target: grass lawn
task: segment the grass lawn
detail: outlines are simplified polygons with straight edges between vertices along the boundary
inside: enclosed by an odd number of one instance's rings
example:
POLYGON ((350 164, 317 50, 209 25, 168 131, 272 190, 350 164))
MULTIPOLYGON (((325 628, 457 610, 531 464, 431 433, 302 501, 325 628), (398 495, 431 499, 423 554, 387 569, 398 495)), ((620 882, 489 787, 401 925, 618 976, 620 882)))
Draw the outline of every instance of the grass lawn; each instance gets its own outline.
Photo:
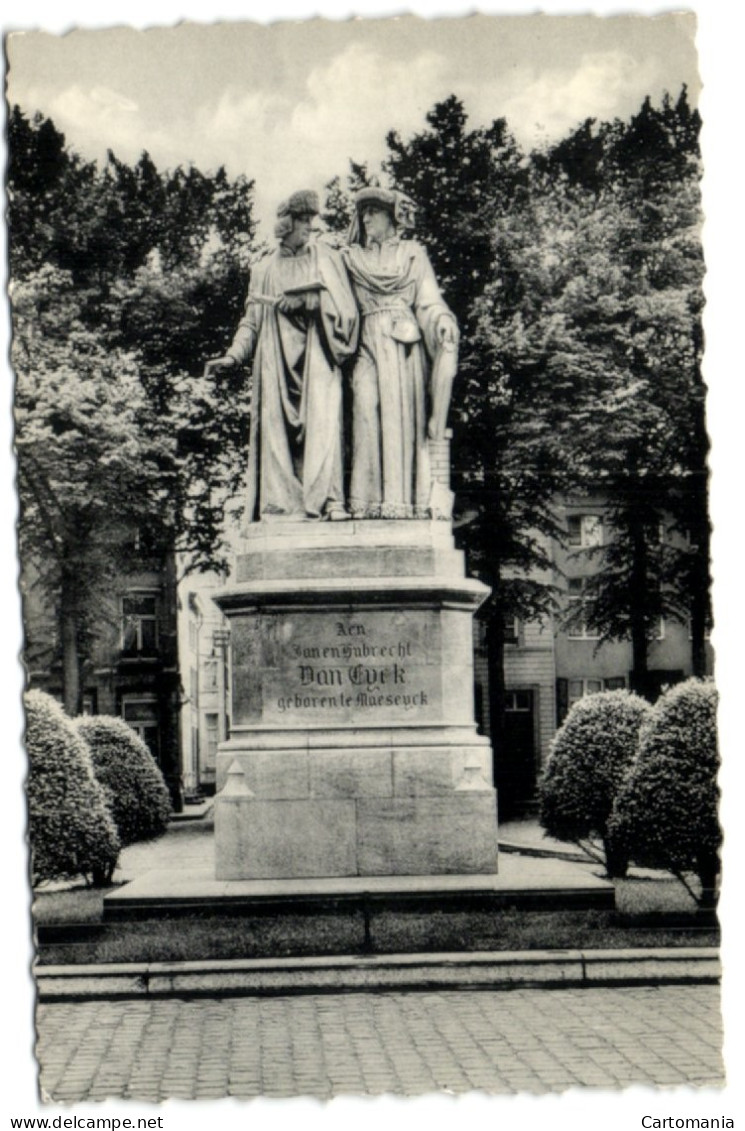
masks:
MULTIPOLYGON (((529 911, 510 908, 493 911, 444 910, 431 912, 372 909, 368 917, 375 952, 564 949, 694 946, 718 946, 719 934, 711 918, 698 915, 689 894, 677 881, 661 874, 660 878, 636 875, 616 883, 616 911, 529 911)), ((355 953, 363 948, 365 920, 359 907, 311 915, 184 914, 122 922, 101 922, 104 890, 78 889, 38 893, 33 910, 37 925, 82 924, 78 942, 46 942, 39 947, 39 961, 44 964, 135 962, 246 958, 266 956, 355 953)))

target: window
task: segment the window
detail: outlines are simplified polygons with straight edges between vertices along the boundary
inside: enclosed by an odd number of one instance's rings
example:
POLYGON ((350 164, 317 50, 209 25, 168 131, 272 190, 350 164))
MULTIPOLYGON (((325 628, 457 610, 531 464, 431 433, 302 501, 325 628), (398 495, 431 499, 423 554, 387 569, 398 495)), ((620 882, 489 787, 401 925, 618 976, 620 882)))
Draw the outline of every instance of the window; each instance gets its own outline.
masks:
POLYGON ((504 644, 518 645, 519 641, 520 622, 518 617, 504 617, 504 644))
POLYGON ((204 715, 205 726, 206 748, 206 767, 215 769, 219 735, 218 734, 218 715, 215 713, 208 713, 204 715))
POLYGON ((603 542, 603 529, 601 516, 594 514, 581 514, 567 516, 568 539, 569 545, 580 548, 587 548, 601 546, 603 542))
POLYGON ((122 651, 129 654, 153 655, 157 652, 158 640, 157 597, 153 594, 142 592, 138 593, 130 593, 122 597, 122 651))
POLYGON ((577 701, 585 696, 597 693, 603 691, 603 680, 598 678, 583 678, 581 679, 570 679, 568 682, 568 706, 570 707, 577 701))
POLYGON ((604 691, 625 689, 627 684, 625 676, 603 678, 591 677, 568 680, 568 706, 570 707, 581 698, 604 691))
MULTIPOLYGON (((693 638, 691 617, 689 615, 686 620, 687 631, 688 639, 691 640, 693 638)), ((704 637, 705 641, 709 641, 711 636, 711 627, 707 625, 704 632, 704 637)))
POLYGON ((525 713, 532 712, 532 696, 530 691, 506 691, 505 696, 505 710, 510 713, 525 713))
POLYGON ((567 580, 568 594, 568 606, 567 610, 569 621, 567 632, 569 639, 575 639, 598 640, 600 635, 597 631, 589 628, 586 619, 584 588, 584 581, 580 578, 571 578, 567 580))
POLYGON ((572 679, 564 677, 558 677, 556 681, 556 699, 557 725, 561 725, 566 717, 570 707, 582 698, 588 695, 596 694, 604 690, 608 691, 627 688, 627 681, 626 676, 600 678, 601 677, 579 677, 572 679))
POLYGON ((218 663, 217 659, 204 660, 202 671, 202 686, 205 692, 217 692, 218 688, 218 663))
POLYGON ((122 702, 122 716, 124 720, 139 736, 145 743, 155 759, 159 762, 160 748, 160 738, 157 703, 154 696, 148 697, 126 697, 122 702))

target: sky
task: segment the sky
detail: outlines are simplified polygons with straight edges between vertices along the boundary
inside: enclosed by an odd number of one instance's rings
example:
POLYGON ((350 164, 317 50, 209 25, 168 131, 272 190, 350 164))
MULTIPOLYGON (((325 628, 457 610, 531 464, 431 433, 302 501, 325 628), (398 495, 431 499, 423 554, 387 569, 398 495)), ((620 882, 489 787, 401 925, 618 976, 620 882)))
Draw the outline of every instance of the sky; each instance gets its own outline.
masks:
POLYGON ((335 174, 345 174, 350 158, 377 166, 386 154, 385 137, 391 128, 406 137, 426 127, 425 112, 452 93, 462 98, 472 126, 482 126, 503 115, 519 142, 527 146, 558 139, 589 116, 603 120, 633 115, 647 93, 658 103, 666 89, 676 98, 684 82, 694 102, 700 89, 695 44, 695 15, 669 12, 658 17, 496 16, 294 21, 266 25, 250 22, 191 23, 142 31, 131 27, 73 31, 63 36, 37 31, 20 31, 8 37, 8 99, 30 114, 41 110, 65 134, 69 144, 85 157, 103 159, 109 148, 125 161, 135 161, 145 149, 161 168, 192 163, 206 172, 224 164, 231 175, 243 173, 256 181, 257 215, 266 222, 277 202, 302 185, 320 190, 335 174))
MULTIPOLYGON (((742 643, 745 638, 742 592, 742 261, 742 12, 728 0, 629 0, 543 0, 479 3, 481 12, 509 11, 521 17, 486 34, 484 22, 418 24, 416 34, 393 19, 403 8, 386 0, 210 0, 65 0, 9 0, 2 31, 25 33, 5 42, 12 66, 7 94, 26 110, 48 113, 82 155, 98 157, 111 145, 122 158, 133 159, 146 147, 158 164, 223 165, 256 178, 261 212, 299 184, 320 188, 328 177, 345 171, 347 158, 375 160, 384 154, 384 131, 395 126, 405 135, 423 127, 425 112, 436 99, 456 91, 475 125, 504 114, 522 141, 558 134, 585 116, 631 115, 643 94, 677 90, 684 80, 695 95, 698 81, 689 20, 591 21, 557 19, 542 27, 524 18, 530 11, 658 14, 683 9, 696 13, 703 119, 707 347, 704 370, 709 386, 709 424, 713 439, 711 504, 714 523, 715 641, 722 709, 725 852, 725 1015, 730 1079, 723 1093, 677 1089, 656 1095, 643 1090, 548 1097, 427 1099, 416 1101, 416 1120, 431 1131, 461 1122, 474 1131, 550 1128, 554 1131, 627 1131, 641 1127, 641 1116, 733 1116, 742 1112, 742 991, 740 883, 742 852, 742 643), (262 24, 249 30, 214 26, 213 21, 244 20, 249 10, 262 24), (392 17, 385 25, 349 23, 352 15, 392 17), (318 27, 305 21, 319 12, 339 22, 318 27), (301 22, 280 30, 264 25, 278 18, 301 22), (159 27, 145 36, 128 30, 159 27), (70 32, 76 25, 97 31, 70 32)), ((10 440, 12 377, 5 366, 5 413, 0 412, 1 575, 6 596, 0 700, 4 728, 5 804, 0 830, 6 871, 3 892, 3 1115, 60 1114, 36 1098, 30 980, 22 976, 30 961, 23 816, 18 603, 14 547, 16 508, 10 440)), ((309 1129, 404 1127, 412 1121, 412 1105, 384 1098, 373 1102, 342 1099, 330 1105, 260 1101, 246 1105, 77 1105, 62 1114, 165 1115, 164 1131, 188 1131, 206 1124, 271 1131, 299 1120, 309 1129)), ((460 0, 414 0, 405 7, 426 17, 465 17, 471 9, 460 0)))

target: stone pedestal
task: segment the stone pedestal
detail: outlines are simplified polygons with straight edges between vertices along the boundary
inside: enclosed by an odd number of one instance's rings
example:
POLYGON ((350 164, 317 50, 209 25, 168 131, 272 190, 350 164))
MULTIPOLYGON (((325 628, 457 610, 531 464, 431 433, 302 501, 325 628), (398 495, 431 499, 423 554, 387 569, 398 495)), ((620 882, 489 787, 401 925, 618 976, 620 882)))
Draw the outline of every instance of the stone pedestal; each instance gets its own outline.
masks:
POLYGON ((472 617, 489 592, 483 584, 465 577, 463 557, 454 547, 449 521, 369 521, 329 523, 262 522, 251 527, 238 559, 233 584, 216 598, 230 622, 232 650, 232 720, 230 740, 220 746, 217 765, 216 872, 218 879, 283 879, 315 877, 494 874, 497 864, 496 800, 488 739, 477 735, 474 719, 472 617))

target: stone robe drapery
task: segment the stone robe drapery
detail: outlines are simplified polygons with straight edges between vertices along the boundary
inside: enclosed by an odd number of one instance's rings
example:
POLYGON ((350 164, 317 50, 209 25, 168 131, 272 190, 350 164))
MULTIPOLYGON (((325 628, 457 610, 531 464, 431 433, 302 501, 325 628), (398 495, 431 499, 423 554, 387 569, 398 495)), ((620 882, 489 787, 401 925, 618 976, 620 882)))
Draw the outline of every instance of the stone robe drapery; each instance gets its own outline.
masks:
POLYGON ((342 391, 340 365, 356 348, 358 323, 356 306, 339 253, 316 243, 295 253, 283 247, 256 266, 252 274, 245 313, 227 353, 241 365, 253 356, 251 434, 249 453, 247 513, 249 522, 270 516, 320 517, 328 503, 343 505, 342 418, 342 391), (297 293, 305 288, 319 295, 319 310, 282 313, 273 305, 262 303, 251 296, 260 295, 270 299, 297 293))
POLYGON ((436 355, 436 326, 441 314, 452 315, 443 298, 424 247, 416 242, 392 237, 381 244, 374 243, 369 247, 353 244, 343 252, 361 314, 360 346, 353 372, 353 456, 349 505, 354 518, 422 518, 430 515, 431 482, 427 439, 428 381, 432 358, 436 355))

